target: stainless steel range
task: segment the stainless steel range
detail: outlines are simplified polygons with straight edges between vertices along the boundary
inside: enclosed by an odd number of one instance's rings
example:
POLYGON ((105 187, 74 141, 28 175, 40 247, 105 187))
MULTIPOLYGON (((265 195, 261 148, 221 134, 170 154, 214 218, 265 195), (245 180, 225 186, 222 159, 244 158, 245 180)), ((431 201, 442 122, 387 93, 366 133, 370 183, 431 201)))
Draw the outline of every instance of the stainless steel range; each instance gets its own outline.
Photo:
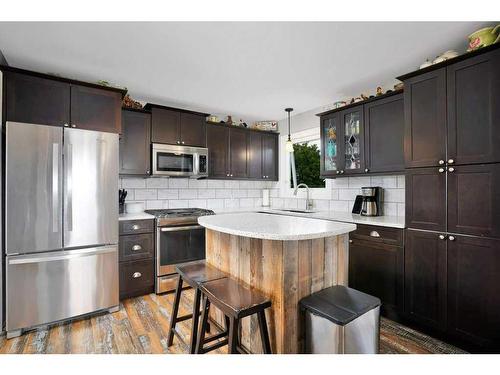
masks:
POLYGON ((187 208, 185 209, 172 209, 146 210, 146 212, 156 217, 156 281, 155 285, 156 293, 172 292, 175 288, 177 275, 175 272, 175 264, 184 263, 199 260, 205 258, 205 231, 203 227, 198 224, 197 220, 199 216, 213 215, 214 211, 197 208, 187 208))

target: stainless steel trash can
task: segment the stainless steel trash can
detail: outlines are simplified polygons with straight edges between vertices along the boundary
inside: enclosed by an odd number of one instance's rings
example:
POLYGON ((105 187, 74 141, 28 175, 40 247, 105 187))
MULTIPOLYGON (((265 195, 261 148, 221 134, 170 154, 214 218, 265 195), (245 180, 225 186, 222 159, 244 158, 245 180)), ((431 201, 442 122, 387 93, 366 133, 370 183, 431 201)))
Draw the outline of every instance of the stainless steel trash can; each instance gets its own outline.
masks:
POLYGON ((301 308, 304 312, 305 324, 305 352, 316 354, 377 354, 379 349, 380 299, 344 286, 333 286, 304 298, 300 302, 301 308))

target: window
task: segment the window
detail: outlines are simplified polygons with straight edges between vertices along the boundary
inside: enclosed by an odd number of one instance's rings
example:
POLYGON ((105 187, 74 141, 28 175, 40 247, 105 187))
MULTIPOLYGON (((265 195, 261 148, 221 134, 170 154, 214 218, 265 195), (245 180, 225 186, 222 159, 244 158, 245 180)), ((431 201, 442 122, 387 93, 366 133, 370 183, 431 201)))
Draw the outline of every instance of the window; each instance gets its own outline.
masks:
MULTIPOLYGON (((320 138, 316 138, 305 141, 298 142, 294 144, 294 156, 297 184, 304 183, 310 188, 325 188, 325 180, 320 177, 320 138)), ((290 187, 293 187, 293 181, 290 181, 290 187)))

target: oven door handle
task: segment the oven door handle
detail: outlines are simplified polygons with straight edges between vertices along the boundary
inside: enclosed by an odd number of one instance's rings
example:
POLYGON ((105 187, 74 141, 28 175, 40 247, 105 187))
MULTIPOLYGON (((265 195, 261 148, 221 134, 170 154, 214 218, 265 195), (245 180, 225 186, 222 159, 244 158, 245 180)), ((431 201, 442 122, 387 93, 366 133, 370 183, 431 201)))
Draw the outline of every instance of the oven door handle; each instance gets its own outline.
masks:
POLYGON ((162 232, 167 232, 180 231, 194 229, 199 229, 204 227, 200 225, 190 225, 192 226, 188 226, 170 227, 161 227, 160 230, 162 232))

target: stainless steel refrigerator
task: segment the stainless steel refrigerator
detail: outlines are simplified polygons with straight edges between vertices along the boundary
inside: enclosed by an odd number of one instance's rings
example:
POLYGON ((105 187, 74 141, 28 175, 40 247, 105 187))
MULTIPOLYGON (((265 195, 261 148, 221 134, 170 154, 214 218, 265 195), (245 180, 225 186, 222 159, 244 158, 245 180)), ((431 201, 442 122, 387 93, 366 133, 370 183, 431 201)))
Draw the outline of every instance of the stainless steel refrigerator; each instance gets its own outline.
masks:
POLYGON ((6 274, 6 327, 8 338, 18 335, 25 329, 105 309, 114 309, 119 304, 118 275, 118 134, 33 124, 6 122, 5 226, 6 274))

